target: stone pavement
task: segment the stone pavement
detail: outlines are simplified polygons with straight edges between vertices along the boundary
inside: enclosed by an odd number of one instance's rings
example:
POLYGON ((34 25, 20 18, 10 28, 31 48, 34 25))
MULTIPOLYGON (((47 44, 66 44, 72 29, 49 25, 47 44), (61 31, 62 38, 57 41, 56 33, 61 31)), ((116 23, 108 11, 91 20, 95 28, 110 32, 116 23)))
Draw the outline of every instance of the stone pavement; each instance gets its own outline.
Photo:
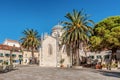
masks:
POLYGON ((26 67, 22 66, 24 67, 18 67, 18 69, 16 70, 14 70, 10 72, 4 73, 0 73, 0 80, 120 80, 120 72, 118 71, 105 71, 101 70, 87 69, 69 69, 53 68, 44 68, 36 66, 24 66, 26 67))

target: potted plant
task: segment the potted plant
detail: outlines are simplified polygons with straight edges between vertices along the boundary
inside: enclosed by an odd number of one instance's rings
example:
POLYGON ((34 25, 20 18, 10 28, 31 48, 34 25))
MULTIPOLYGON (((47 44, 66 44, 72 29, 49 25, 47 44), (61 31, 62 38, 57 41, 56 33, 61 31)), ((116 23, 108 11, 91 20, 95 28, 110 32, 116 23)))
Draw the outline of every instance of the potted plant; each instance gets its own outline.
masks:
POLYGON ((60 62, 61 66, 60 64, 60 67, 64 67, 63 63, 64 61, 64 59, 61 59, 60 62))
POLYGON ((102 66, 100 62, 98 63, 97 63, 95 67, 97 68, 95 69, 102 69, 102 66))
POLYGON ((111 66, 112 71, 113 70, 117 70, 118 68, 118 64, 117 63, 113 63, 111 66))

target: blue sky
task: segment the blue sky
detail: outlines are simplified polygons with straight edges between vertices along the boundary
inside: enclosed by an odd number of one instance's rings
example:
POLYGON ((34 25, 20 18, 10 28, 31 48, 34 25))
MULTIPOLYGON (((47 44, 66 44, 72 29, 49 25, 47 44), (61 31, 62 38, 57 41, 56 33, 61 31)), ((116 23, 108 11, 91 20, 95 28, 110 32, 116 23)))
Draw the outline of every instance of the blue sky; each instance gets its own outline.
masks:
POLYGON ((64 16, 65 16, 67 12, 72 12, 73 9, 75 9, 79 10, 84 9, 85 13, 89 14, 91 16, 90 19, 91 19, 95 22, 98 22, 103 19, 107 17, 116 15, 120 15, 120 0, 0 0, 0 43, 1 43, 6 39, 8 39, 19 40, 22 35, 22 31, 27 28, 33 28, 37 30, 38 30, 39 34, 43 33, 44 32, 50 32, 52 27, 57 24, 58 24, 59 21, 63 21, 66 20, 64 16))

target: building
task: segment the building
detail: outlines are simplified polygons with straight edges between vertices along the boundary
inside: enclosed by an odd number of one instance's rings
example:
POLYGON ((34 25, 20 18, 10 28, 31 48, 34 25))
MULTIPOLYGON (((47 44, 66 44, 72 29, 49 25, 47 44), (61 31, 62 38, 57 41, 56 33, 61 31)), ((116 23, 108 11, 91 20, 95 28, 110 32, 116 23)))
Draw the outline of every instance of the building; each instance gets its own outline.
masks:
MULTIPOLYGON (((20 61, 20 64, 24 65, 28 65, 30 62, 32 56, 31 51, 29 51, 25 49, 21 49, 20 43, 18 41, 9 39, 6 39, 3 44, 0 45, 1 48, 0 49, 1 54, 0 55, 1 55, 0 60, 1 63, 5 61, 8 61, 9 63, 10 59, 10 54, 11 48, 12 50, 14 46, 16 50, 17 49, 15 52, 14 50, 12 55, 15 57, 13 57, 14 59, 13 63, 14 62, 15 64, 19 64, 20 61)), ((39 57, 38 51, 35 51, 34 55, 36 60, 37 63, 38 61, 38 55, 39 57)))
MULTIPOLYGON (((112 52, 109 50, 103 50, 105 51, 97 52, 88 52, 87 55, 92 61, 97 60, 99 61, 97 62, 102 62, 102 64, 105 64, 108 59, 109 61, 110 57, 110 56, 112 52)), ((117 50, 117 53, 115 54, 116 56, 116 58, 119 62, 120 65, 120 50, 117 50)))
MULTIPOLYGON (((23 50, 23 65, 27 65, 30 64, 31 61, 30 60, 32 59, 32 55, 30 51, 26 50, 23 50)), ((34 55, 36 63, 40 62, 39 61, 39 53, 40 52, 36 51, 35 50, 34 55)))
POLYGON ((6 45, 18 47, 20 47, 20 45, 18 41, 14 40, 6 39, 3 44, 6 45))
POLYGON ((60 38, 63 32, 64 32, 61 25, 57 25, 53 27, 52 30, 52 31, 51 35, 45 34, 42 35, 41 46, 39 50, 40 55, 39 59, 40 61, 39 65, 43 67, 60 67, 61 65, 61 60, 64 60, 62 64, 66 67, 69 66, 70 66, 70 56, 67 55, 66 51, 63 50, 64 46, 60 47, 61 41, 60 41, 61 39, 60 38))
POLYGON ((22 57, 23 59, 22 55, 22 51, 21 53, 20 48, 6 45, 0 44, 0 65, 7 64, 9 65, 10 63, 10 54, 12 50, 12 56, 13 64, 17 65, 18 64, 22 64, 22 57))
MULTIPOLYGON (((66 48, 65 45, 60 46, 61 44, 61 38, 60 38, 64 31, 61 25, 57 25, 53 27, 52 30, 52 32, 49 36, 47 33, 43 34, 42 33, 41 46, 39 49, 39 55, 40 53, 39 59, 40 63, 39 61, 39 66, 46 67, 60 67, 61 63, 60 64, 61 60, 65 59, 64 60, 64 62, 62 63, 65 67, 72 66, 73 63, 70 56, 71 55, 67 55, 67 52, 65 48, 66 48)), ((87 62, 88 62, 88 64, 94 63, 96 60, 96 63, 99 62, 103 61, 102 62, 104 65, 107 59, 108 60, 111 53, 111 51, 105 50, 106 51, 96 52, 87 52, 85 55, 85 51, 84 53, 83 46, 80 50, 80 54, 79 52, 80 56, 79 55, 80 59, 80 62, 83 63, 84 63, 85 59, 85 57, 88 57, 89 58, 87 62)), ((118 50, 116 55, 118 60, 120 60, 120 51, 118 50)))

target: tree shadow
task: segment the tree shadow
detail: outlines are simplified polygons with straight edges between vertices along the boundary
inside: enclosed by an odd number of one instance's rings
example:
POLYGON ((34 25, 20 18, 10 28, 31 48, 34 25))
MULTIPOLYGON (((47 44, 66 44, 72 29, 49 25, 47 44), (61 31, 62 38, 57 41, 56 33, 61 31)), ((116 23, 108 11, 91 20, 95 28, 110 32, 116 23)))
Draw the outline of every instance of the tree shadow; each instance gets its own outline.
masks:
POLYGON ((19 70, 18 68, 14 69, 5 71, 1 71, 0 74, 4 74, 9 72, 19 70))
POLYGON ((120 78, 120 72, 110 71, 101 71, 103 70, 99 71, 100 73, 101 74, 105 76, 115 77, 120 78))
POLYGON ((120 78, 120 72, 112 71, 99 70, 95 71, 91 71, 97 73, 98 73, 105 76, 113 77, 120 78))

